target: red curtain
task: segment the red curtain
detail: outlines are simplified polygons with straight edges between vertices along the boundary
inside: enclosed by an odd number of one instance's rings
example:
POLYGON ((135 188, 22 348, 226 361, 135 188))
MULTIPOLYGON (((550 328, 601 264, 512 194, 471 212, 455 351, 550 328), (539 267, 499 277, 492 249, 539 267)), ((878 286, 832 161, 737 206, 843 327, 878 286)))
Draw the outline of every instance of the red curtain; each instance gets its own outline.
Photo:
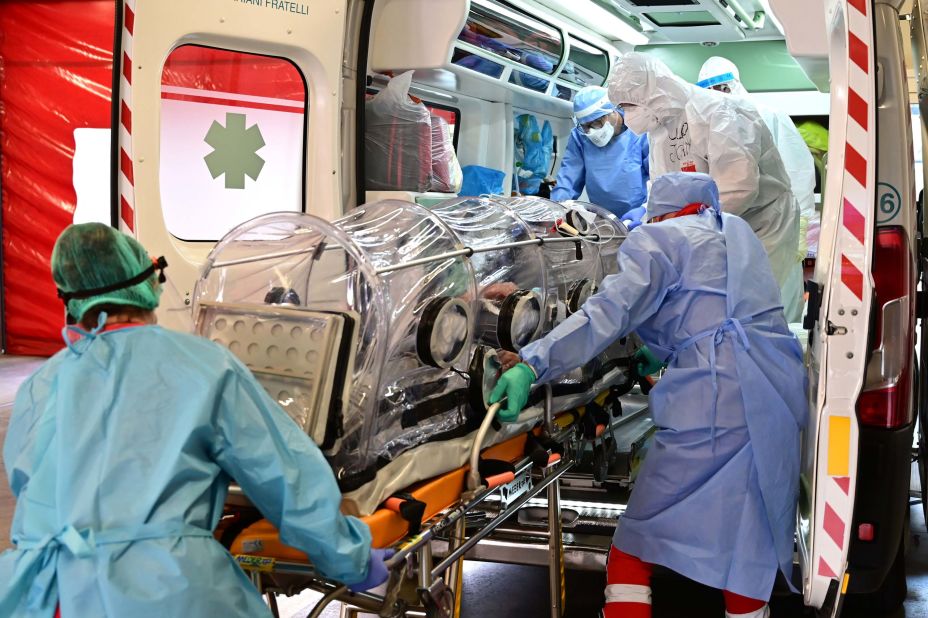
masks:
POLYGON ((76 199, 71 177, 75 128, 109 128, 115 7, 114 0, 41 1, 5 0, 0 1, 0 149, 2 193, 2 226, 5 321, 8 353, 50 355, 62 347, 63 306, 57 297, 50 273, 50 257, 56 237, 72 220, 76 199))

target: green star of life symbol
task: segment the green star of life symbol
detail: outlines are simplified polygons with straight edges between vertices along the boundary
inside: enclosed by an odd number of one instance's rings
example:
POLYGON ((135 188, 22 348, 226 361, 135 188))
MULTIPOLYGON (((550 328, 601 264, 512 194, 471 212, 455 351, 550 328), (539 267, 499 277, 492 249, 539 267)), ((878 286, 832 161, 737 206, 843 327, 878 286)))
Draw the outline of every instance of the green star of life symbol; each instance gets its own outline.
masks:
POLYGON ((256 181, 266 161, 256 153, 266 144, 257 123, 246 129, 246 114, 226 113, 226 124, 224 128, 218 121, 213 121, 204 141, 215 150, 204 158, 213 179, 225 174, 225 189, 245 189, 245 175, 256 181))

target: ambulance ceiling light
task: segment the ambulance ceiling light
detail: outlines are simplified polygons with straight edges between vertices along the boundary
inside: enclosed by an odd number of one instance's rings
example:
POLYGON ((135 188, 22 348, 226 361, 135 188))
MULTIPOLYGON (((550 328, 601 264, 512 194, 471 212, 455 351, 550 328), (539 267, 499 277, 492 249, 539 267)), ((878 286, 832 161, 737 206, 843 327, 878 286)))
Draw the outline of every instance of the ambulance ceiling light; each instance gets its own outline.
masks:
POLYGON ((621 19, 597 5, 591 0, 541 0, 541 3, 546 5, 563 15, 572 19, 598 33, 608 39, 622 41, 635 46, 649 44, 649 38, 621 19))
POLYGON ((784 33, 784 29, 781 23, 777 18, 775 14, 771 8, 769 0, 759 0, 760 5, 763 9, 765 15, 769 18, 771 22, 777 29, 780 33, 784 33))

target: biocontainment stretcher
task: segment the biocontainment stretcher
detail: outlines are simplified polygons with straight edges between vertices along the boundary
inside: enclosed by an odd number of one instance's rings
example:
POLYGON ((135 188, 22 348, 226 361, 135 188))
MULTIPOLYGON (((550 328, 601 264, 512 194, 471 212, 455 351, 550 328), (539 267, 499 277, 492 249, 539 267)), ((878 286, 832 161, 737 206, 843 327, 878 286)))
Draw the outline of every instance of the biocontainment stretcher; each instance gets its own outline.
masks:
MULTIPOLYGON (((517 350, 547 332, 580 306, 607 275, 617 271, 616 253, 627 231, 613 216, 590 205, 564 206, 535 198, 512 201, 484 199, 456 200, 428 209, 407 202, 385 201, 360 207, 333 223, 300 213, 261 216, 233 230, 213 248, 195 292, 196 331, 230 349, 252 370, 268 391, 324 452, 342 489, 344 512, 369 519, 378 544, 389 544, 438 517, 423 530, 445 531, 499 487, 527 487, 531 497, 552 485, 572 464, 572 457, 552 464, 551 453, 568 451, 573 429, 561 430, 553 419, 556 411, 588 407, 586 437, 596 440, 596 426, 611 427, 611 422, 589 421, 604 410, 595 398, 603 392, 613 399, 630 387, 635 338, 619 341, 578 370, 535 392, 516 422, 490 429, 486 397, 498 374, 495 349, 517 350), (523 456, 478 459, 481 448, 521 443, 523 456), (462 467, 471 460, 465 485, 462 467)), ((241 550, 274 546, 274 535, 257 524, 241 541, 241 550)), ((415 553, 431 551, 429 542, 411 540, 415 553)), ((237 513, 238 524, 248 521, 248 515, 237 513)), ((511 514, 507 506, 493 522, 511 514)))

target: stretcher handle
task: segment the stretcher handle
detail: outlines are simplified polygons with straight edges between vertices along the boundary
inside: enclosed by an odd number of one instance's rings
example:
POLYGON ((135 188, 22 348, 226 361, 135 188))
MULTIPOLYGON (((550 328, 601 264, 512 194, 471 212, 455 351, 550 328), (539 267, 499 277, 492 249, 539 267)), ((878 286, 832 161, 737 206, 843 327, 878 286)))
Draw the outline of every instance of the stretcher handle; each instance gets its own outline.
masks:
POLYGON ((496 475, 490 476, 485 479, 489 490, 495 488, 515 480, 515 472, 506 472, 496 475))
POLYGON ((558 453, 553 453, 549 456, 547 465, 549 466, 549 467, 558 462, 561 460, 561 455, 558 453))
POLYGON ((598 424, 595 429, 595 437, 598 438, 602 436, 606 429, 606 425, 604 424, 598 424))
POLYGON ((479 488, 482 484, 479 471, 479 463, 482 446, 498 412, 501 408, 504 400, 491 405, 488 409, 475 438, 472 447, 470 457, 470 468, 468 478, 468 489, 473 491, 479 488))
POLYGON ((403 500, 397 497, 393 497, 387 499, 383 505, 388 509, 399 514, 403 500))

